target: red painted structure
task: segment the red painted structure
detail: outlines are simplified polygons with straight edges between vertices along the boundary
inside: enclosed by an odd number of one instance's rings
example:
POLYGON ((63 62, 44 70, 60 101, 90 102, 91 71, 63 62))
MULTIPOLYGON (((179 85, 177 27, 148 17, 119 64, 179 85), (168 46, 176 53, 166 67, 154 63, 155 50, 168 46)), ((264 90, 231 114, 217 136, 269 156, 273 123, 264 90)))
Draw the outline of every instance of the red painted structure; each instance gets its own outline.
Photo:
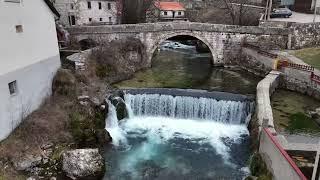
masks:
POLYGON ((287 153, 278 142, 276 139, 269 130, 268 128, 263 128, 263 132, 264 130, 265 132, 272 142, 277 148, 282 155, 287 161, 297 174, 300 178, 302 180, 307 180, 307 179, 295 163, 287 153))

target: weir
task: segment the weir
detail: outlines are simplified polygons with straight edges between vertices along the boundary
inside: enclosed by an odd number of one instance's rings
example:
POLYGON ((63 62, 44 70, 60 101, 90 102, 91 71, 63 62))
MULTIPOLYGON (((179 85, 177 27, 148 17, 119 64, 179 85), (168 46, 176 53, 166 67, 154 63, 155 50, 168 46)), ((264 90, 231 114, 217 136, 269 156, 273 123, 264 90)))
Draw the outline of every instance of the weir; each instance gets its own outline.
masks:
POLYGON ((230 124, 243 124, 247 123, 250 119, 253 108, 253 102, 249 101, 234 101, 220 100, 209 98, 198 97, 182 96, 178 96, 155 94, 126 94, 124 97, 125 101, 133 116, 138 116, 167 117, 179 119, 207 120, 230 124))

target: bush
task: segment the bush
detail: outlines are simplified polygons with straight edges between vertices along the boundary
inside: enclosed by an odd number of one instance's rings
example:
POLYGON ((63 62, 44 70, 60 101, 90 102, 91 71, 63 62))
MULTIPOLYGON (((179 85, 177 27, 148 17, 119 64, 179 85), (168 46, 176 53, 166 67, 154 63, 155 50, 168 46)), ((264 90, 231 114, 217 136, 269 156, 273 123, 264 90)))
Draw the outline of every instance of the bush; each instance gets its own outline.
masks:
POLYGON ((96 111, 95 110, 93 114, 91 114, 89 109, 79 108, 77 108, 72 111, 69 115, 70 121, 69 127, 72 135, 78 147, 84 148, 87 147, 96 147, 100 141, 99 142, 100 132, 102 130, 104 130, 105 126, 105 117, 102 111, 96 111))
POLYGON ((141 68, 141 65, 144 65, 143 60, 147 59, 144 46, 139 39, 132 38, 128 38, 124 40, 115 40, 109 43, 101 42, 98 47, 94 48, 91 54, 90 59, 94 61, 96 66, 95 70, 96 75, 101 78, 105 78, 108 74, 112 75, 116 75, 120 73, 126 74, 135 72, 136 70, 141 68), (132 52, 134 52, 138 55, 135 60, 131 55, 132 52))
POLYGON ((63 69, 59 69, 54 77, 52 86, 53 94, 66 95, 75 95, 76 84, 76 80, 74 76, 70 71, 71 70, 63 69))

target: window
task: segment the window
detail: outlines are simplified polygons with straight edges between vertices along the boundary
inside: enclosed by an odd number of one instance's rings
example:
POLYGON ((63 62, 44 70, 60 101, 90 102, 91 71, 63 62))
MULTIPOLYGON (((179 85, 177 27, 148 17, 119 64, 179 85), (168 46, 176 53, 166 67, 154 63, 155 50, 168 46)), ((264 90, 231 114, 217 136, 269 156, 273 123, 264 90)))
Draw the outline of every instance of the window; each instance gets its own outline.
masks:
POLYGON ((108 10, 112 9, 111 8, 111 3, 108 3, 108 10))
POLYGON ((89 18, 89 22, 93 21, 92 20, 92 18, 89 18))
POLYGON ((70 9, 74 10, 72 9, 74 9, 74 4, 72 2, 70 5, 70 9))
POLYGON ((73 26, 76 24, 75 16, 74 15, 70 15, 69 18, 69 23, 72 27, 73 26))
POLYGON ((17 80, 13 81, 8 84, 10 95, 14 95, 17 94, 17 81, 15 81, 17 80))
POLYGON ((167 11, 164 11, 164 15, 168 15, 167 11))
POLYGON ((89 9, 91 9, 91 2, 89 1, 87 2, 88 8, 89 9))
POLYGON ((99 5, 99 9, 102 9, 102 5, 100 1, 98 4, 99 5))
POLYGON ((21 0, 5 0, 5 2, 19 3, 21 3, 21 0))
POLYGON ((23 31, 23 26, 21 25, 17 25, 15 26, 16 30, 16 33, 22 33, 23 31))
POLYGON ((182 14, 179 10, 178 15, 180 15, 181 17, 182 14))
POLYGON ((110 16, 109 18, 109 22, 111 23, 112 22, 112 18, 110 16))
POLYGON ((100 21, 103 21, 103 18, 100 18, 100 21))

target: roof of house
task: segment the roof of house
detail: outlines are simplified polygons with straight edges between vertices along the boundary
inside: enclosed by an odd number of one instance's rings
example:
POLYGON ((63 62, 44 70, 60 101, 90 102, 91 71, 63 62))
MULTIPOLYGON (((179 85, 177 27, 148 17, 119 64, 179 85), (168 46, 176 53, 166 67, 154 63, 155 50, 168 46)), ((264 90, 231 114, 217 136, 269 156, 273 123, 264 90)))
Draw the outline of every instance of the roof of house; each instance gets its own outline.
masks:
POLYGON ((179 11, 184 11, 186 10, 182 4, 178 2, 158 2, 160 1, 156 2, 156 6, 161 10, 170 10, 177 11, 181 10, 179 11))
POLYGON ((58 12, 50 0, 44 0, 45 2, 53 13, 59 18, 60 16, 59 12, 58 12))

